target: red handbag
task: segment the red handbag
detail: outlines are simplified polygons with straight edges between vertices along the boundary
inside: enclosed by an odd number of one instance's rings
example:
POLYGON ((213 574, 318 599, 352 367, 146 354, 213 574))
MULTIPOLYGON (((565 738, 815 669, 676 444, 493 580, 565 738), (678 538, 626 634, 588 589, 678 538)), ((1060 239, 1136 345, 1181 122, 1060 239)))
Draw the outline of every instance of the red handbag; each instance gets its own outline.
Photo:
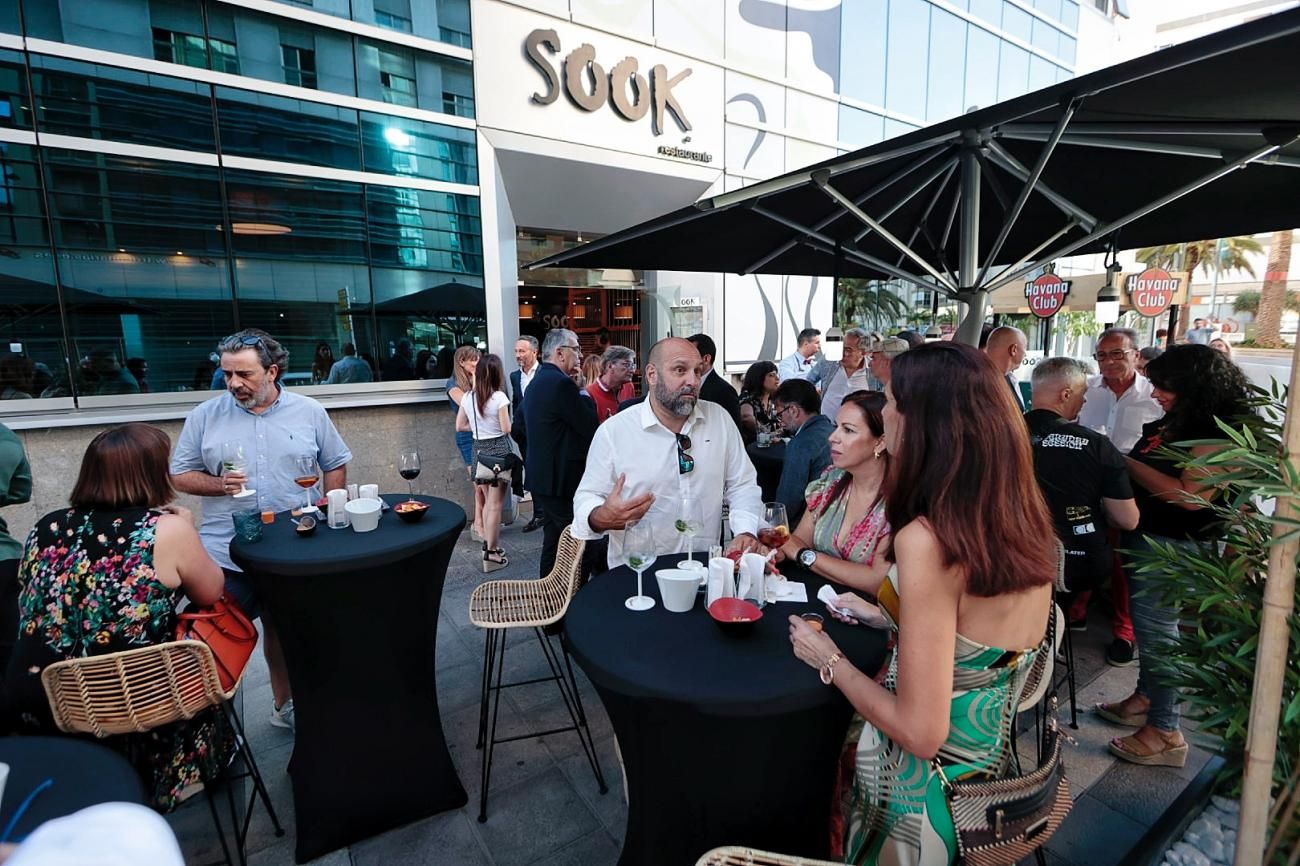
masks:
POLYGON ((224 596, 210 607, 191 606, 178 615, 176 640, 198 640, 207 644, 213 653, 222 687, 228 693, 238 682, 258 641, 257 629, 236 602, 224 596))

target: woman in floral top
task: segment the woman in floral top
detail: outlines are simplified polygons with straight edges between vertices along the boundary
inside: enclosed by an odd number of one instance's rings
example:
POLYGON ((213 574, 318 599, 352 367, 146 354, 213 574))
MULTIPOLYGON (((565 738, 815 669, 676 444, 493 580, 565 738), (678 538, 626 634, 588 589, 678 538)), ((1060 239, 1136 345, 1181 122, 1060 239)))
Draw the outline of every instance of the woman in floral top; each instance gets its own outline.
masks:
MULTIPOLYGON (((174 640, 177 602, 184 596, 196 604, 213 604, 223 592, 223 573, 204 551, 188 510, 169 504, 174 496, 168 472, 170 443, 165 432, 136 422, 103 432, 89 444, 68 506, 39 519, 27 538, 19 569, 19 635, 6 675, 7 694, 26 732, 56 733, 41 679, 41 670, 55 661, 110 653, 174 640)), ((213 709, 188 720, 143 733, 106 739, 132 761, 150 790, 154 807, 166 812, 197 789, 203 777, 217 775, 227 765, 234 743, 213 709)))

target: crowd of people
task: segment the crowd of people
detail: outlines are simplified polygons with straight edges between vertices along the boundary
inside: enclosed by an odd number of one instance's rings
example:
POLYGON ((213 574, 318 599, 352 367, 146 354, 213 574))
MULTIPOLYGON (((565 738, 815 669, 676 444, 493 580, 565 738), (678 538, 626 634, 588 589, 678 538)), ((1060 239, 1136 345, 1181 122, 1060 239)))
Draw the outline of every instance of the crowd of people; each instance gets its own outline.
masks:
MULTIPOLYGON (((577 334, 564 328, 518 339, 510 373, 499 356, 466 345, 447 361, 447 399, 455 411, 455 442, 476 491, 472 533, 486 574, 510 565, 500 532, 503 511, 521 495, 534 503, 527 531, 543 530, 539 577, 550 573, 562 531, 587 541, 586 571, 597 574, 622 561, 624 531, 649 520, 661 551, 681 549, 675 518, 688 502, 703 536, 728 535, 731 550, 773 553, 847 589, 834 602, 831 614, 848 623, 874 623, 896 631, 896 647, 880 679, 856 669, 826 633, 790 617, 791 651, 850 701, 858 714, 845 747, 852 777, 838 794, 837 854, 849 862, 949 863, 955 855, 955 829, 939 792, 935 759, 954 777, 1001 773, 1009 765, 1009 733, 1029 671, 1046 645, 1058 568, 1064 570, 1069 627, 1086 628, 1092 591, 1109 583, 1113 634, 1109 662, 1141 666, 1134 695, 1095 707, 1102 719, 1135 729, 1109 744, 1117 757, 1137 764, 1181 766, 1186 757, 1175 693, 1152 662, 1177 634, 1179 611, 1145 588, 1131 557, 1150 545, 1188 545, 1214 539, 1214 478, 1181 470, 1160 445, 1215 436, 1215 420, 1247 412, 1248 385, 1228 354, 1197 342, 1146 353, 1133 330, 1112 327, 1099 335, 1092 366, 1066 357, 1037 362, 1028 400, 1013 375, 1026 355, 1026 335, 1011 326, 989 330, 983 347, 848 329, 840 361, 822 358, 818 331, 805 330, 789 358, 752 364, 738 389, 716 369, 717 347, 707 334, 661 339, 643 353, 612 344, 587 361, 577 334), (759 542, 765 502, 746 446, 762 437, 788 440, 775 499, 785 504, 794 531, 777 551, 759 542)), ((229 553, 235 509, 289 510, 301 501, 294 460, 306 456, 320 466, 325 491, 344 487, 351 454, 320 403, 281 386, 288 353, 271 334, 248 328, 217 346, 224 392, 193 409, 174 445, 155 427, 137 422, 107 430, 90 442, 68 505, 40 518, 23 545, 0 530, 0 599, 6 721, 23 731, 51 730, 40 673, 51 662, 172 639, 179 601, 207 604, 225 596, 262 621, 276 726, 294 727, 292 693, 275 628, 229 553), (176 491, 204 497, 200 520, 174 503, 176 491), (246 447, 246 463, 229 463, 230 443, 246 447), (254 502, 232 497, 248 486, 254 502)), ((236 745, 207 715, 138 736, 128 746, 161 810, 180 802, 236 745)), ((33 483, 19 439, 0 427, 0 504, 27 501, 33 483)), ((312 375, 335 382, 368 365, 345 346, 342 359, 317 349, 312 375)))

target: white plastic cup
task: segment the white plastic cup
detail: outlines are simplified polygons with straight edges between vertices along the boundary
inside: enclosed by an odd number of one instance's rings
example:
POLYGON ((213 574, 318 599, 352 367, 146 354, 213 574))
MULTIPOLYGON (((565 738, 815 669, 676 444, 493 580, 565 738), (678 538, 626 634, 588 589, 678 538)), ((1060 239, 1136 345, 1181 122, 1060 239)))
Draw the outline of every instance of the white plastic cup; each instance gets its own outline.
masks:
POLYGON ((327 526, 332 529, 340 529, 347 528, 350 522, 346 509, 347 493, 343 488, 327 491, 326 497, 328 501, 327 512, 327 526))
POLYGON ((375 530, 378 526, 381 514, 381 502, 377 499, 363 498, 346 503, 345 510, 350 519, 352 529, 356 532, 367 532, 375 530))
POLYGON ((359 493, 358 484, 354 483, 350 483, 346 485, 347 500, 350 501, 359 498, 359 493))
POLYGON ((380 500, 378 484, 364 484, 359 486, 359 498, 364 500, 368 499, 378 501, 380 500))
POLYGON ((693 608, 699 585, 699 573, 692 569, 661 569, 655 574, 665 609, 671 612, 680 613, 688 612, 693 608))

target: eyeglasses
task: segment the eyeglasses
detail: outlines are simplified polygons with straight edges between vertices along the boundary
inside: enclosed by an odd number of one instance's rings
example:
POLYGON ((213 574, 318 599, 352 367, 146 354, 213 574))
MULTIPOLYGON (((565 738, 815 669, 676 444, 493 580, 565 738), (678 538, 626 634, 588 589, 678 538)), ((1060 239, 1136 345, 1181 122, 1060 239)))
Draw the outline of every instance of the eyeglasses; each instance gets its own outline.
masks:
POLYGON ((793 403, 782 406, 777 409, 775 413, 778 418, 783 418, 786 412, 797 405, 793 403))
POLYGON ((264 346, 264 342, 262 337, 253 335, 246 335, 240 338, 239 343, 242 346, 248 347, 259 346, 264 346))
POLYGON ((692 447, 692 442, 688 435, 678 433, 676 437, 678 453, 679 469, 679 474, 686 474, 691 472, 695 467, 695 461, 693 457, 687 453, 692 447))
POLYGON ((1106 352, 1096 352, 1093 357, 1099 362, 1109 360, 1122 361, 1134 351, 1131 349, 1124 349, 1120 350, 1113 350, 1106 352))
POLYGON ((573 351, 580 356, 582 355, 582 351, 580 345, 567 345, 567 344, 560 347, 562 349, 568 349, 573 351))

